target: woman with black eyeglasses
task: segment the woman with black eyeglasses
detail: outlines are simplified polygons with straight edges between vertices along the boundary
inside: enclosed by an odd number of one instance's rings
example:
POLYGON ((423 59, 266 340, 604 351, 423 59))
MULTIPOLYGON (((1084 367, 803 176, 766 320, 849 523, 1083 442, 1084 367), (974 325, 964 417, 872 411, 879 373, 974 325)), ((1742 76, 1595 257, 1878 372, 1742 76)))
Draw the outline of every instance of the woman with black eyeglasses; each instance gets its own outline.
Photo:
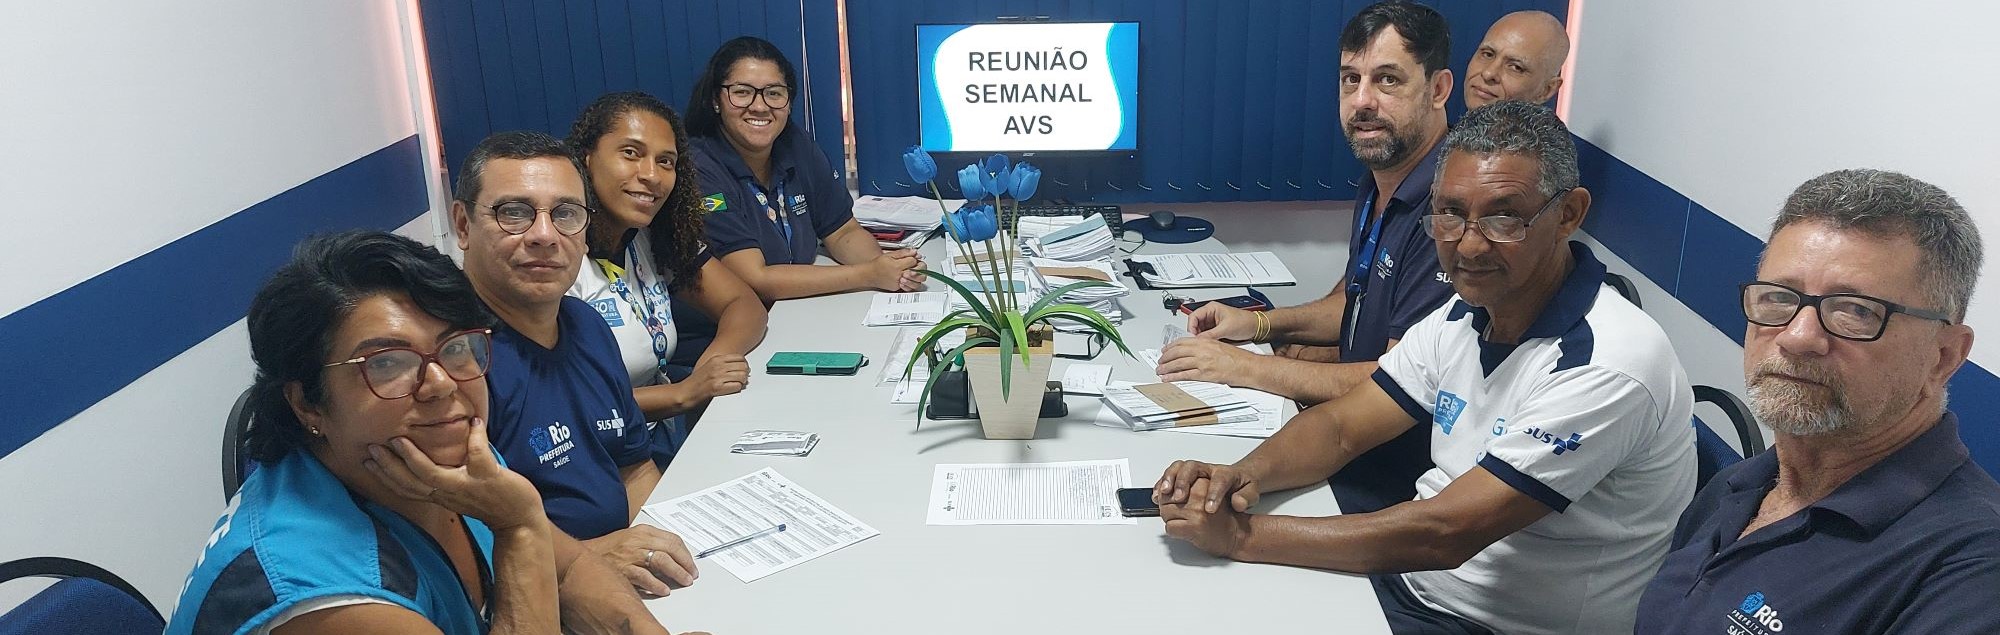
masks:
MULTIPOLYGON (((882 251, 874 238, 853 219, 851 198, 829 162, 807 134, 789 125, 789 116, 802 98, 795 68, 771 42, 748 36, 728 41, 711 57, 685 112, 702 193, 707 235, 713 254, 768 301, 861 290, 910 291, 921 287, 921 276, 912 271, 922 264, 913 250, 882 251), (838 264, 830 266, 814 265, 821 246, 838 264)), ((705 346, 701 333, 713 333, 713 326, 684 323, 678 356, 692 361, 705 346)))
POLYGON ((534 486, 500 463, 486 436, 491 317, 452 260, 414 241, 387 233, 359 231, 308 239, 260 291, 250 308, 248 326, 257 373, 250 400, 255 423, 246 433, 247 451, 260 463, 225 510, 183 591, 167 633, 550 633, 624 621, 663 633, 619 574, 550 524, 534 486))

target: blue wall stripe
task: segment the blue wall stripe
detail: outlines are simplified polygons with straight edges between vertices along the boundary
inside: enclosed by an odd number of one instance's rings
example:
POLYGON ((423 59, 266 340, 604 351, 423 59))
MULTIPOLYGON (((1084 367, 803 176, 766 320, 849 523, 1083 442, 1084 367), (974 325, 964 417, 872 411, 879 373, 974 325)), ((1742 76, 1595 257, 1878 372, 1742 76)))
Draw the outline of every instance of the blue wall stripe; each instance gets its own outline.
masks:
MULTIPOLYGON (((1593 195, 1593 210, 1583 226, 1587 232, 1740 346, 1744 340, 1746 324, 1740 313, 1737 284, 1754 278, 1757 260, 1765 245, 1761 239, 1591 143, 1577 139, 1582 183, 1593 195)), ((2000 378, 1978 364, 1967 362, 1951 380, 1951 408, 1969 420, 1978 420, 1983 414, 2000 411, 2000 378)), ((1973 457, 1989 474, 2000 474, 2000 426, 1964 425, 1959 430, 1973 457)), ((1692 377, 1696 383, 1705 383, 1702 377, 1692 377)))
POLYGON ((285 261, 297 240, 313 233, 357 227, 395 229, 429 209, 420 146, 413 135, 237 213, 0 319, 0 385, 0 399, 10 410, 0 422, 0 457, 4 457, 238 320, 242 319, 253 296, 270 272, 285 261))

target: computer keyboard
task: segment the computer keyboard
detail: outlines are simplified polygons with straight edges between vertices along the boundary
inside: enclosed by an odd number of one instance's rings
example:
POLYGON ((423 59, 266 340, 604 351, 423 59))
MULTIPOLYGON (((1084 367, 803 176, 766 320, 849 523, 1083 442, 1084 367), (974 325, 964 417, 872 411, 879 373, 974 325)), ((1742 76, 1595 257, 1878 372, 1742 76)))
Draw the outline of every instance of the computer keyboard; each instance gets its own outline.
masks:
MULTIPOLYGON (((1096 214, 1103 216, 1109 229, 1114 237, 1122 235, 1122 209, 1115 205, 1088 205, 1047 203, 1024 204, 1018 211, 1019 216, 1075 216, 1096 214)), ((1003 219, 1011 227, 1013 217, 1003 219)))

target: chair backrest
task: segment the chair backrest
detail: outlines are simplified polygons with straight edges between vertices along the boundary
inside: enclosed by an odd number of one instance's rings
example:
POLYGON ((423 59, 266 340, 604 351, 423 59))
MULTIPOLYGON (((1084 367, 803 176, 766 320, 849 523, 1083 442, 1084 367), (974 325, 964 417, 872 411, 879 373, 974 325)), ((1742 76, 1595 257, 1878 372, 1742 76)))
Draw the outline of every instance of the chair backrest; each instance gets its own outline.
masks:
POLYGON ((243 480, 254 467, 243 447, 244 435, 253 423, 253 413, 249 405, 251 390, 246 388, 233 405, 225 422, 222 441, 221 464, 221 475, 223 491, 225 501, 233 497, 243 480))
POLYGON ((1763 438, 1747 405, 1732 393, 1712 386, 1698 385, 1694 387, 1696 402, 1713 404, 1729 419, 1736 433, 1740 453, 1697 416, 1692 422, 1696 430, 1697 476, 1697 487, 1705 487, 1715 474, 1722 469, 1764 450, 1763 438))
POLYGON ((1627 277, 1607 271, 1604 275, 1604 283, 1612 288, 1636 307, 1643 308, 1642 302, 1635 284, 1627 277))
POLYGON ((1695 429, 1695 444, 1697 464, 1697 490, 1705 487, 1719 471, 1744 459, 1709 426, 1698 417, 1694 417, 1692 423, 1695 429))
POLYGON ((160 613, 129 583, 101 568, 76 560, 54 557, 39 557, 0 563, 0 582, 26 577, 53 577, 61 580, 0 616, 0 635, 46 635, 87 634, 94 635, 135 633, 158 634, 167 626, 160 613))
POLYGON ((1693 390, 1696 403, 1709 403, 1720 409, 1730 420, 1737 436, 1738 447, 1742 449, 1742 456, 1746 458, 1762 452, 1767 448, 1767 444, 1750 408, 1742 399, 1727 390, 1705 385, 1695 385, 1693 390))

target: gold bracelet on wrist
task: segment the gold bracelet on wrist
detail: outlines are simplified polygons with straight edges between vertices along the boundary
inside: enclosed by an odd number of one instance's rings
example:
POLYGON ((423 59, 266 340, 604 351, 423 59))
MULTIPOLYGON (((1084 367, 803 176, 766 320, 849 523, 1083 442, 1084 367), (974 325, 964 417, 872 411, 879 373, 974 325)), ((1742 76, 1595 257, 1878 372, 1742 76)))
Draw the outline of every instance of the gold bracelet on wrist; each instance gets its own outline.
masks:
POLYGON ((1267 341, 1270 335, 1270 326, 1268 317, 1266 312, 1255 312, 1256 325, 1251 342, 1260 343, 1267 341))

